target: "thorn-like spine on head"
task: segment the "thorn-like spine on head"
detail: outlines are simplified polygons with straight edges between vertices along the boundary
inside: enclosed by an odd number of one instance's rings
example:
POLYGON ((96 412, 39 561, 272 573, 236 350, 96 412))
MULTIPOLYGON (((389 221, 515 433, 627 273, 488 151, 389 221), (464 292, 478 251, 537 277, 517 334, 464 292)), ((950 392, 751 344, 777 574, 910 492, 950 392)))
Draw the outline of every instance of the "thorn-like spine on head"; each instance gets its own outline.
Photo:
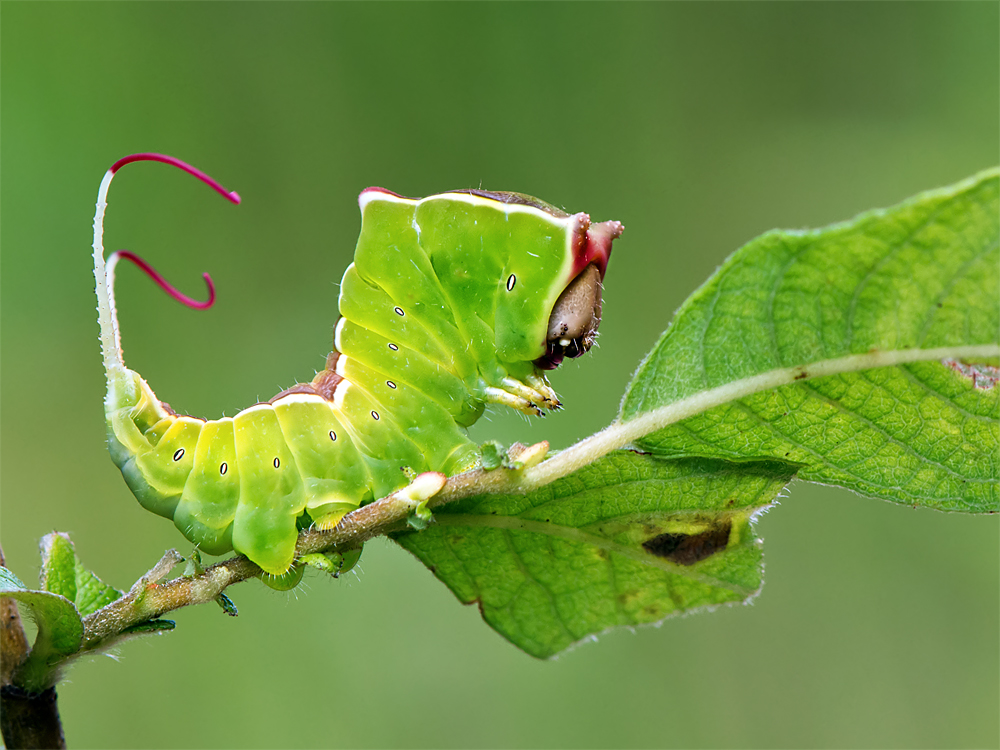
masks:
POLYGON ((174 166, 192 175, 235 204, 240 204, 240 196, 234 191, 228 191, 211 177, 185 162, 170 156, 154 153, 136 153, 116 161, 104 176, 100 186, 94 221, 94 239, 93 244, 94 270, 104 366, 110 380, 113 371, 124 370, 113 287, 114 269, 119 258, 125 258, 136 264, 175 299, 198 310, 211 306, 215 298, 214 286, 208 274, 203 274, 209 289, 209 301, 202 303, 182 294, 169 284, 148 264, 136 255, 127 251, 116 251, 105 264, 103 241, 103 223, 107 205, 107 195, 112 180, 116 172, 127 164, 140 161, 155 161, 174 166))

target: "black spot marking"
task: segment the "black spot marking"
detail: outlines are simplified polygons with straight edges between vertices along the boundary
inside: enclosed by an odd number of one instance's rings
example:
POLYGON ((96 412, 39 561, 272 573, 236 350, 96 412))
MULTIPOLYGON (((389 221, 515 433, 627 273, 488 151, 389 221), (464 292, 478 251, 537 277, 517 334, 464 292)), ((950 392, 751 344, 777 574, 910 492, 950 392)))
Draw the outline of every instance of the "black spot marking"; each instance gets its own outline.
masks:
POLYGON ((337 440, 337 436, 335 432, 336 431, 331 430, 330 432, 329 430, 329 436, 332 442, 337 440))
POLYGON ((391 388, 391 389, 395 389, 397 388, 396 384, 392 381, 391 380, 387 380, 386 382, 387 386, 391 388))
POLYGON ((228 466, 226 462, 223 462, 220 466, 220 475, 224 475, 226 474, 228 470, 228 466))
POLYGON ((808 373, 806 371, 802 371, 794 376, 793 380, 797 381, 809 377, 808 373))
POLYGON ((273 461, 273 465, 276 470, 280 467, 280 461, 278 457, 275 457, 273 461))
POLYGON ((372 410, 371 415, 375 421, 378 421, 380 418, 379 414, 376 411, 372 410))
POLYGON ((642 544, 643 548, 649 553, 682 565, 693 565, 727 548, 731 529, 731 522, 727 520, 699 534, 663 534, 653 537, 642 544))
POLYGON ((393 343, 388 343, 388 348, 393 351, 398 351, 398 347, 397 345, 393 343))
POLYGON ((173 461, 177 462, 181 460, 185 453, 185 449, 180 447, 173 455, 173 461))
POLYGON ((508 292, 512 291, 516 283, 516 276, 512 273, 508 278, 506 282, 506 288, 508 292))
POLYGON ((404 316, 404 312, 402 308, 401 308, 397 306, 394 309, 395 313, 400 316, 404 316))

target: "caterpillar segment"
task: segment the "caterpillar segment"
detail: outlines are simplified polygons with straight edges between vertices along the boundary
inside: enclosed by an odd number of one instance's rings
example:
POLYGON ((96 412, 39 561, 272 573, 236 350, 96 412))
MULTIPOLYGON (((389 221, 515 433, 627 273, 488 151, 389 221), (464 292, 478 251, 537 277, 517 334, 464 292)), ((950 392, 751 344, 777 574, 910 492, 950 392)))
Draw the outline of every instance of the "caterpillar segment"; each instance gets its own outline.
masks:
POLYGON ((102 347, 108 387, 105 405, 109 449, 126 482, 144 508, 172 520, 187 539, 209 554, 242 553, 262 568, 268 583, 281 589, 296 584, 299 574, 293 567, 298 530, 306 527, 333 528, 350 510, 405 488, 414 474, 425 476, 411 486, 415 495, 437 492, 446 477, 477 467, 481 452, 464 431, 494 402, 535 415, 561 406, 544 373, 591 348, 600 322, 601 286, 613 240, 623 232, 618 221, 592 225, 587 214, 570 214, 518 193, 459 191, 413 200, 376 187, 361 192, 362 227, 354 258, 342 281, 333 351, 321 373, 229 418, 206 420, 176 413, 123 361, 113 287, 115 266, 123 257, 137 264, 169 293, 186 304, 205 308, 215 298, 209 275, 210 301, 203 304, 182 296, 136 255, 121 250, 104 260, 103 224, 108 186, 118 168, 133 161, 160 161, 187 171, 236 204, 240 199, 203 173, 178 160, 158 154, 138 154, 115 163, 102 182, 95 219, 94 257, 102 347))

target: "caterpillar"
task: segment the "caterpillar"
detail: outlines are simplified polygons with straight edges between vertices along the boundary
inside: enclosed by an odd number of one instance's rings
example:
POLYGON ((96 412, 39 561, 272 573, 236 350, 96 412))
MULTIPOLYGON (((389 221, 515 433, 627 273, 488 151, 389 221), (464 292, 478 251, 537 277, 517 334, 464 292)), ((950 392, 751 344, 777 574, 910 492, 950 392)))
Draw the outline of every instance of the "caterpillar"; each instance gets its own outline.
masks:
POLYGON ((137 255, 121 250, 104 259, 103 226, 109 186, 117 170, 132 162, 155 161, 181 168, 236 204, 241 199, 204 173, 173 157, 147 153, 122 158, 108 170, 100 186, 94 223, 94 269, 107 392, 105 406, 108 447, 130 490, 144 508, 172 520, 186 538, 207 554, 242 553, 272 577, 287 574, 293 564, 298 531, 309 526, 331 529, 351 510, 405 487, 413 473, 435 471, 451 476, 476 467, 481 453, 466 432, 490 404, 502 404, 532 415, 561 406, 544 373, 590 350, 600 324, 603 281, 613 240, 620 236, 624 226, 615 221, 592 224, 587 213, 572 214, 520 193, 460 190, 412 200, 375 186, 359 194, 362 224, 354 258, 343 276, 333 348, 324 368, 311 381, 294 386, 231 417, 207 420, 177 413, 157 398, 145 379, 124 365, 114 293, 115 267, 122 258, 135 263, 176 299, 196 308, 212 305, 216 292, 208 274, 209 301, 200 303, 178 292, 137 255))

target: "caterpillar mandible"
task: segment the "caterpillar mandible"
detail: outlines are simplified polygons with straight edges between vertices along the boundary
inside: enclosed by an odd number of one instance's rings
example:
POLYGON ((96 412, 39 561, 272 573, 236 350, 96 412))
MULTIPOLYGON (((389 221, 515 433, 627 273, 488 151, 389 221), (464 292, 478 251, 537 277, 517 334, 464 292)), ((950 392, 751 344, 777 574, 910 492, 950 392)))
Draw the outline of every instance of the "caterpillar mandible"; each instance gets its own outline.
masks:
POLYGON ((332 529, 346 513, 408 485, 407 471, 455 474, 477 467, 479 448, 465 433, 491 402, 532 414, 561 406, 543 372, 590 349, 600 323, 602 283, 613 241, 624 231, 619 221, 591 224, 588 214, 568 214, 540 200, 517 193, 462 190, 412 200, 378 187, 360 193, 362 226, 353 261, 342 279, 333 351, 319 374, 229 418, 206 420, 176 413, 158 399, 143 377, 124 366, 114 294, 114 269, 121 258, 133 261, 179 301, 204 308, 214 301, 214 287, 205 273, 211 299, 199 304, 177 292, 138 256, 121 250, 104 259, 103 222, 109 185, 119 168, 134 161, 157 161, 184 169, 236 204, 240 198, 189 164, 161 154, 135 154, 115 162, 101 183, 94 223, 94 268, 107 391, 105 406, 109 450, 129 487, 144 508, 172 520, 187 539, 209 554, 242 553, 273 577, 285 574, 292 567, 298 530, 309 525, 332 529))

